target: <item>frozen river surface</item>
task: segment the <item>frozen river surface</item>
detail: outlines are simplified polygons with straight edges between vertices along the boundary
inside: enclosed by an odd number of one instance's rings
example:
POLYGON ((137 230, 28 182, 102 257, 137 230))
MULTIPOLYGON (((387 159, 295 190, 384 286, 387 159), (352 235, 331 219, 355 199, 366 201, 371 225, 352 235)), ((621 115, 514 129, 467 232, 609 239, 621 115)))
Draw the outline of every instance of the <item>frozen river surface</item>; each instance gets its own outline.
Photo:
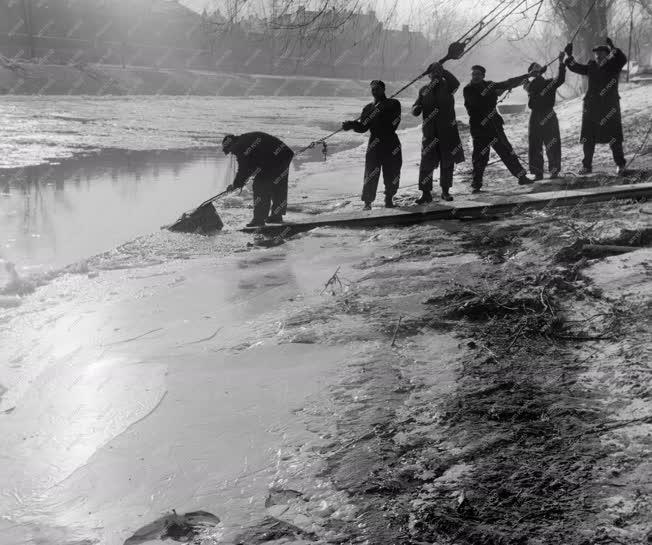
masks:
MULTIPOLYGON (((0 175, 0 353, 0 545, 120 545, 139 528, 169 511, 209 510, 224 521, 216 540, 265 515, 264 500, 286 452, 313 440, 301 415, 306 404, 319 403, 337 372, 351 356, 351 347, 288 344, 282 333, 286 318, 320 300, 323 285, 338 264, 351 279, 357 274, 350 266, 378 247, 365 233, 325 233, 300 237, 274 249, 249 249, 252 239, 234 229, 249 216, 250 193, 232 196, 219 205, 228 228, 215 237, 175 234, 158 229, 225 186, 231 169, 215 145, 223 133, 262 130, 276 134, 297 148, 357 114, 365 100, 266 99, 136 98, 3 98, 0 107, 3 124, 0 147, 4 170, 0 175)), ((301 203, 359 192, 362 174, 364 136, 346 133, 333 140, 330 162, 299 162, 292 171, 291 204, 301 203)))
MULTIPOLYGON (((301 238, 277 249, 246 252, 237 255, 172 259, 157 265, 62 276, 37 291, 20 306, 0 315, 0 354, 3 395, 0 406, 1 457, 0 472, 0 544, 79 545, 121 545, 137 529, 174 508, 181 512, 204 510, 220 516, 227 532, 263 517, 266 493, 274 481, 284 453, 312 441, 312 435, 305 429, 301 409, 325 396, 330 381, 353 355, 351 346, 287 344, 282 325, 289 316, 319 300, 324 281, 332 274, 334 260, 350 275, 350 265, 361 257, 358 234, 347 242, 336 236, 301 238)), ((363 253, 374 252, 371 245, 363 253)))
MULTIPOLYGON (((0 168, 22 167, 67 158, 77 153, 109 149, 152 150, 177 149, 216 146, 224 134, 260 130, 273 133, 293 146, 302 146, 336 128, 342 120, 358 115, 366 100, 346 98, 260 97, 234 98, 222 97, 157 97, 147 96, 129 97, 57 97, 3 96, 0 100, 0 168)), ((343 135, 344 141, 350 137, 343 135)))

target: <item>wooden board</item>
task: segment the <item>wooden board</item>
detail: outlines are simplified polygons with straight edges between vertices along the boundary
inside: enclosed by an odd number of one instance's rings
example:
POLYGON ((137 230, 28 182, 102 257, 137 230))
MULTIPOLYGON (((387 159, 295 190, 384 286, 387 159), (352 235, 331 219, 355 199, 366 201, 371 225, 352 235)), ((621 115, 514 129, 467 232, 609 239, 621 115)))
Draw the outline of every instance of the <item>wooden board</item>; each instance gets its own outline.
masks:
POLYGON ((443 201, 426 205, 416 205, 391 209, 379 208, 369 211, 358 210, 349 212, 322 214, 313 218, 280 224, 272 224, 256 228, 242 228, 243 232, 254 232, 285 236, 321 227, 359 228, 389 225, 407 225, 431 221, 467 218, 479 219, 501 214, 516 214, 531 210, 571 206, 580 206, 585 203, 604 202, 627 199, 640 200, 652 197, 652 182, 626 185, 530 193, 507 196, 492 196, 488 194, 480 194, 477 200, 471 197, 456 200, 449 203, 443 201))

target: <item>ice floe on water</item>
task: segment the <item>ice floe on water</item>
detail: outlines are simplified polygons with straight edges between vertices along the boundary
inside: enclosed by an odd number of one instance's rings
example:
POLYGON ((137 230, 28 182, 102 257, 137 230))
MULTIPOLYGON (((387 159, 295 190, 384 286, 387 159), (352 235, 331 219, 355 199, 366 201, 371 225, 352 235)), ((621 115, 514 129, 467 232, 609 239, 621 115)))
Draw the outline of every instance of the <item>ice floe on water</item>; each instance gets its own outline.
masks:
MULTIPOLYGON (((315 109, 315 98, 295 97, 291 100, 281 97, 152 97, 148 96, 116 97, 42 97, 3 97, 0 114, 3 118, 3 131, 0 137, 0 168, 20 167, 68 158, 77 153, 112 148, 139 150, 192 148, 218 145, 224 134, 261 130, 275 134, 292 146, 301 146, 324 135, 324 123, 330 127, 342 120, 358 114, 366 99, 339 98, 335 101, 323 102, 315 109), (53 100, 56 100, 56 110, 52 112, 53 100)), ((361 141, 362 137, 348 133, 332 141, 336 150, 338 142, 361 141)))

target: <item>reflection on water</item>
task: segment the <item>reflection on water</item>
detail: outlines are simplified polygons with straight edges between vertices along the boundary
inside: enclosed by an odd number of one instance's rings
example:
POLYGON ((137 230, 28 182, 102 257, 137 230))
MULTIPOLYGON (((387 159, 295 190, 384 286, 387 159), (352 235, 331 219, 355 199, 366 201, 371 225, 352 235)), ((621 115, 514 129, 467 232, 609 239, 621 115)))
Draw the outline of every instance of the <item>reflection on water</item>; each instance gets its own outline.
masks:
POLYGON ((155 231, 176 219, 181 212, 192 208, 209 196, 222 190, 228 183, 226 179, 229 162, 219 151, 149 153, 113 151, 95 157, 66 162, 55 166, 32 167, 0 175, 0 258, 16 263, 20 271, 61 267, 112 248, 137 236, 155 231))

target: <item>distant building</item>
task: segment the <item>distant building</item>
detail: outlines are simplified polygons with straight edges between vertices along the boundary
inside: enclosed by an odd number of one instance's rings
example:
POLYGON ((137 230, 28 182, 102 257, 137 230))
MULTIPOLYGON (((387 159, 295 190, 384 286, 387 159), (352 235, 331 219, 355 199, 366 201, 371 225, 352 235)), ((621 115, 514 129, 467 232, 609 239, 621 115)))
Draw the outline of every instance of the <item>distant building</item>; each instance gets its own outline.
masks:
MULTIPOLYGON (((216 69, 229 71, 303 75, 359 79, 372 78, 398 79, 411 77, 431 62, 430 57, 433 46, 422 33, 413 31, 405 24, 401 30, 385 28, 373 10, 365 13, 332 9, 325 12, 308 10, 300 6, 295 12, 272 15, 268 21, 252 17, 227 24, 213 26, 219 30, 213 34, 211 49, 216 57, 216 69)), ((220 16, 215 14, 216 20, 220 20, 220 16)))
POLYGON ((121 63, 171 66, 186 65, 200 47, 202 37, 201 16, 173 0, 15 0, 0 4, 0 53, 9 58, 24 59, 39 59, 43 62, 55 63, 84 62, 115 64, 121 63))
POLYGON ((0 3, 0 54, 11 59, 30 59, 45 63, 92 63, 211 69, 216 71, 366 79, 381 78, 392 80, 411 77, 429 63, 432 44, 419 32, 414 32, 406 25, 401 29, 387 29, 372 10, 365 13, 333 9, 319 13, 300 7, 292 13, 274 13, 267 20, 254 16, 230 20, 219 11, 199 14, 183 6, 176 0, 14 0, 0 3))

